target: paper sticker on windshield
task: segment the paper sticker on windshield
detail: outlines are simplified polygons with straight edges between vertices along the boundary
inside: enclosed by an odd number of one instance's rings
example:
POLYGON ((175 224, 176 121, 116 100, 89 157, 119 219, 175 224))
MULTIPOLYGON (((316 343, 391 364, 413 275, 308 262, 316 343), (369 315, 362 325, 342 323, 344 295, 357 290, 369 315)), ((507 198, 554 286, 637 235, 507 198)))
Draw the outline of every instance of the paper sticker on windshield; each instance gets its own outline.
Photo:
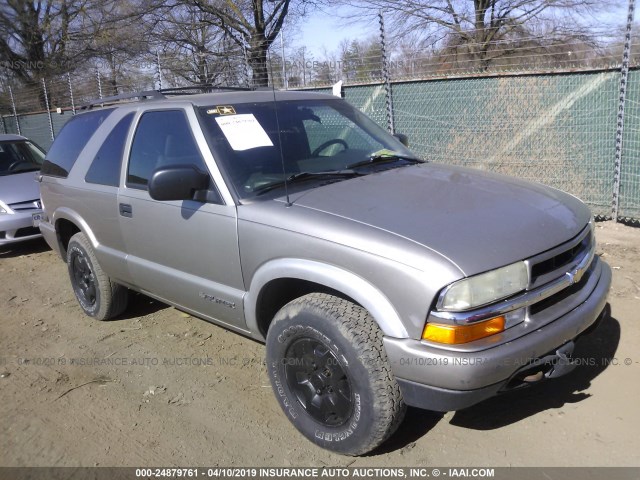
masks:
POLYGON ((236 114, 235 108, 232 106, 216 106, 215 108, 207 110, 207 114, 232 115, 236 114))
POLYGON ((238 115, 217 117, 215 119, 233 150, 240 151, 265 146, 273 146, 272 142, 263 128, 253 114, 242 114, 238 115))

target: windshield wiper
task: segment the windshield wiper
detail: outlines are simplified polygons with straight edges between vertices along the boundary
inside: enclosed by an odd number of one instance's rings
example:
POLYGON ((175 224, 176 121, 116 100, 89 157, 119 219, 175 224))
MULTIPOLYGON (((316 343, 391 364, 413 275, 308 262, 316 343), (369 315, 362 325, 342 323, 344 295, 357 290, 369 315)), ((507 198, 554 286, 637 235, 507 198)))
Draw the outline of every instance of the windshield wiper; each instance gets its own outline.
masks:
POLYGON ((386 154, 371 155, 368 159, 350 164, 345 167, 348 169, 356 168, 375 164, 393 162, 400 160, 408 161, 413 164, 421 163, 425 163, 425 161, 414 157, 400 155, 398 154, 386 154))
POLYGON ((272 183, 257 188, 253 191, 256 195, 260 195, 277 188, 283 187, 285 183, 292 184, 311 179, 346 179, 364 175, 365 174, 348 169, 343 170, 318 172, 301 172, 293 174, 286 178, 286 183, 285 180, 272 183))

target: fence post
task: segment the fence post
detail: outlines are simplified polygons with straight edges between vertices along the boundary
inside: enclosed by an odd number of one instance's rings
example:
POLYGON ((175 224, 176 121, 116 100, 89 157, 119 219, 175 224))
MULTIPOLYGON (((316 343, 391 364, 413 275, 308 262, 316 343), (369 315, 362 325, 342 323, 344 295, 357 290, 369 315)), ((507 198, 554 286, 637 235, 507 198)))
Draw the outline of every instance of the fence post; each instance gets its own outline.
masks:
POLYGON ((253 80, 251 75, 250 77, 250 64, 248 56, 248 52, 245 44, 243 43, 242 42, 242 47, 244 59, 244 67, 243 71, 245 76, 246 86, 251 87, 253 86, 253 80))
POLYGON ((612 212, 613 220, 617 223, 619 214, 619 199, 621 182, 623 147, 623 140, 625 109, 626 92, 627 88, 629 65, 631 42, 631 34, 634 15, 634 0, 629 0, 628 13, 625 38, 620 76, 619 101, 617 120, 615 156, 614 177, 614 187, 612 203, 612 212))
POLYGON ((306 86, 306 66, 305 51, 305 47, 303 46, 301 52, 302 50, 302 66, 303 82, 303 86, 306 86))
POLYGON ((96 75, 98 91, 99 98, 102 99, 103 97, 101 80, 101 76, 99 71, 96 67, 96 75))
POLYGON ((387 117, 388 130, 393 134, 395 133, 392 91, 391 87, 389 70, 388 59, 386 51, 385 36, 384 21, 382 11, 379 11, 379 17, 381 50, 383 74, 385 89, 385 94, 387 117))
POLYGON ((282 60, 282 66, 283 84, 283 88, 288 91, 288 84, 286 70, 285 52, 284 41, 284 26, 282 26, 280 32, 280 41, 282 60))
POLYGON ((11 85, 9 85, 9 95, 11 98, 11 108, 13 108, 13 118, 15 119, 16 123, 16 128, 18 131, 18 135, 22 135, 22 133, 20 130, 20 121, 18 118, 18 113, 16 110, 16 102, 14 98, 13 97, 13 90, 11 89, 11 85))
POLYGON ((48 94, 46 86, 46 82, 44 78, 42 78, 43 93, 44 93, 45 100, 45 104, 47 111, 49 123, 50 130, 50 134, 52 141, 55 140, 55 136, 53 126, 50 106, 49 103, 48 94))
POLYGON ((156 50, 156 58, 157 68, 158 80, 159 90, 162 90, 163 86, 162 85, 162 76, 160 58, 159 50, 156 50))
POLYGON ((72 114, 75 115, 76 113, 74 97, 73 92, 72 84, 70 74, 71 73, 67 73, 68 88, 69 90, 71 105, 72 110, 72 114))

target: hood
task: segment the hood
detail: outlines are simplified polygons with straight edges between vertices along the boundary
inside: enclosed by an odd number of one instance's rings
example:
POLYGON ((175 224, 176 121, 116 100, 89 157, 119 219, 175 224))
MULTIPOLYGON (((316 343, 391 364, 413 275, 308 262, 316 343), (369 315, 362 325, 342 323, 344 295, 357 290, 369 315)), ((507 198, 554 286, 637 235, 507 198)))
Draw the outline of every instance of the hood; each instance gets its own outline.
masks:
POLYGON ((35 179, 39 172, 25 172, 9 175, 0 176, 0 201, 9 204, 32 201, 40 198, 39 185, 35 179))
POLYGON ((549 187, 496 174, 466 168, 429 164, 404 167, 332 184, 291 195, 293 205, 346 219, 402 237, 436 251, 451 261, 466 275, 472 275, 525 259, 554 247, 575 237, 586 225, 591 217, 591 211, 577 198, 549 187))

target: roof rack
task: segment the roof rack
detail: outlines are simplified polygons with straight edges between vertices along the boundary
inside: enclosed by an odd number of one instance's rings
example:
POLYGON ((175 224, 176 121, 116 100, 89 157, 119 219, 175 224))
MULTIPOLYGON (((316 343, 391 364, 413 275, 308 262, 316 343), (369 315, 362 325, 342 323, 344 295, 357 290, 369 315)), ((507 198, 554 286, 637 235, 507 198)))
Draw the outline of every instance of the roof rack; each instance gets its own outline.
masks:
POLYGON ((242 87, 220 86, 209 84, 203 84, 184 87, 176 87, 156 90, 152 90, 137 92, 126 93, 118 95, 95 99, 80 106, 79 109, 90 109, 98 105, 102 105, 110 103, 118 102, 122 100, 137 99, 145 100, 149 99, 156 100, 165 99, 169 95, 190 95, 205 93, 211 93, 215 91, 251 91, 255 89, 248 87, 242 87))
POLYGON ((209 84, 204 84, 200 85, 196 85, 184 87, 176 87, 157 90, 160 93, 166 95, 189 94, 211 93, 214 91, 251 91, 255 89, 248 87, 242 87, 220 86, 209 84))
POLYGON ((154 99, 162 99, 166 98, 161 92, 154 90, 149 91, 135 92, 122 94, 113 96, 95 99, 91 101, 80 106, 79 109, 90 109, 97 105, 103 105, 106 103, 111 103, 123 100, 131 99, 136 98, 145 99, 149 98, 154 99))

